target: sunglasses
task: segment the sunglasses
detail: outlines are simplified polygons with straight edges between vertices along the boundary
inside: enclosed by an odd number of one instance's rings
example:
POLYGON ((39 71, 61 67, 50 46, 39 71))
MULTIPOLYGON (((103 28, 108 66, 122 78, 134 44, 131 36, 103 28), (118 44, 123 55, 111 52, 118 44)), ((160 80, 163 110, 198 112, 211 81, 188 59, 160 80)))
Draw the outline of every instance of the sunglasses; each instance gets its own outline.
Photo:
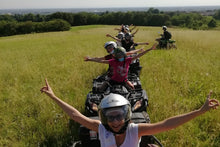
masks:
POLYGON ((116 115, 112 116, 114 115, 105 116, 107 117, 107 121, 109 122, 113 122, 114 120, 121 121, 124 119, 123 115, 121 114, 116 115))

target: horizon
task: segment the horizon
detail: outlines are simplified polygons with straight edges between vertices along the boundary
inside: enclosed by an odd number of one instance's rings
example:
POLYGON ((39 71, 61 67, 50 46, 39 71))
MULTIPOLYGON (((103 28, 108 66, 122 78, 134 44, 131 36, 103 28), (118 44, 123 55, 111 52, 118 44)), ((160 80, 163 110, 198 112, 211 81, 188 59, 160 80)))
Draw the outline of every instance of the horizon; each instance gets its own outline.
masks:
POLYGON ((108 1, 102 0, 80 0, 82 1, 74 0, 70 0, 72 1, 66 0, 53 0, 53 3, 49 0, 40 0, 36 1, 32 0, 4 0, 0 0, 0 9, 51 9, 49 8, 56 9, 61 9, 70 8, 74 9, 78 8, 83 9, 89 8, 87 9, 96 8, 116 8, 143 7, 183 7, 188 7, 193 6, 191 7, 198 6, 220 6, 220 0, 183 0, 185 1, 179 0, 168 0, 164 1, 158 0, 147 0, 149 1, 143 0, 134 1, 132 0, 119 0, 121 1, 115 0, 108 1))
POLYGON ((58 12, 74 13, 85 12, 92 13, 107 12, 105 11, 113 12, 117 12, 122 11, 120 12, 135 11, 148 11, 149 8, 152 8, 157 9, 162 12, 162 11, 166 12, 170 11, 171 12, 177 12, 175 11, 184 12, 196 12, 213 11, 218 10, 220 9, 220 5, 218 6, 175 6, 167 7, 169 6, 157 7, 109 7, 103 8, 105 7, 99 8, 39 8, 13 9, 0 9, 0 15, 9 14, 9 15, 20 14, 26 14, 30 13, 35 14, 42 14, 46 15, 58 12))
POLYGON ((220 5, 197 5, 189 6, 185 5, 187 6, 140 6, 132 7, 128 6, 126 7, 122 7, 118 6, 116 7, 112 6, 114 7, 60 7, 54 8, 56 7, 52 8, 48 7, 49 8, 7 8, 1 9, 0 7, 0 10, 15 10, 30 9, 103 9, 108 8, 106 9, 115 8, 126 8, 124 9, 129 8, 169 8, 184 7, 220 7, 220 5))

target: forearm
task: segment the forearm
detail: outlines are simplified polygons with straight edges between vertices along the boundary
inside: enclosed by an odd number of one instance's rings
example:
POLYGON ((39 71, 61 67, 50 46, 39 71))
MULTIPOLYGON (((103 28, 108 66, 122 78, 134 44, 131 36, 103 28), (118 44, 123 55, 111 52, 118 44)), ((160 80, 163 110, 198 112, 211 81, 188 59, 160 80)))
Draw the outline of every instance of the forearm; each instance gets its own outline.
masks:
POLYGON ((66 114, 68 114, 71 119, 72 119, 76 122, 84 126, 97 132, 98 130, 98 126, 100 122, 97 120, 93 120, 89 118, 88 118, 81 113, 76 109, 70 105, 58 98, 59 97, 54 96, 50 96, 58 105, 66 114))
POLYGON ((150 43, 146 42, 139 42, 135 44, 139 45, 148 45, 150 43))
POLYGON ((104 60, 104 57, 98 58, 92 58, 88 57, 85 61, 90 61, 99 63, 103 63, 108 64, 108 60, 104 60))
POLYGON ((80 118, 78 117, 83 116, 79 111, 70 105, 60 99, 54 95, 53 95, 51 96, 50 96, 52 100, 56 102, 61 109, 67 114, 75 121, 79 123, 80 123, 77 118, 80 118))
POLYGON ((162 127, 163 129, 161 130, 165 131, 168 130, 173 129, 191 120, 200 115, 204 113, 205 112, 203 112, 199 110, 196 110, 194 111, 180 115, 179 115, 172 117, 169 118, 163 121, 162 122, 162 127))
POLYGON ((149 49, 144 51, 140 53, 136 56, 132 59, 134 60, 142 56, 148 52, 152 50, 152 48, 149 49))
POLYGON ((143 48, 139 49, 138 49, 127 52, 126 54, 129 55, 137 53, 143 51, 143 48))
POLYGON ((118 41, 119 41, 121 40, 109 34, 105 35, 108 37, 110 37, 115 40, 118 41))
POLYGON ((156 134, 170 130, 175 128, 185 123, 202 114, 202 112, 198 110, 196 110, 185 114, 179 115, 172 117, 169 118, 164 120, 157 123, 149 124, 139 124, 139 136, 146 135, 151 135, 156 134))
POLYGON ((98 57, 90 58, 90 57, 86 60, 89 61, 98 62, 102 60, 104 60, 104 58, 103 57, 99 58, 98 57))

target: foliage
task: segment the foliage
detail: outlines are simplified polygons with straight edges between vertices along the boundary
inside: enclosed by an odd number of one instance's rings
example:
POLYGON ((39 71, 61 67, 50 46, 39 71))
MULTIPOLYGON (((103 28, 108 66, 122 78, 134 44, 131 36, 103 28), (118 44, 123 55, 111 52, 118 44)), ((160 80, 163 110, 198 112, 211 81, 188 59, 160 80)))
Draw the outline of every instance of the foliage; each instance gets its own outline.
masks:
MULTIPOLYGON (((54 27, 50 29, 48 26, 51 22, 47 23, 48 21, 52 21, 55 19, 61 19, 67 21, 71 26, 92 25, 96 24, 107 25, 133 24, 139 26, 161 26, 165 25, 170 26, 176 26, 190 28, 196 30, 205 30, 210 28, 212 29, 218 26, 218 23, 215 22, 215 19, 219 19, 220 11, 216 11, 215 16, 204 16, 199 13, 195 13, 178 12, 180 11, 174 12, 160 12, 158 9, 150 8, 146 11, 142 11, 114 12, 95 13, 84 12, 74 13, 58 12, 51 14, 47 15, 33 14, 30 13, 22 15, 21 14, 9 15, 0 15, 0 21, 5 21, 9 23, 9 27, 12 23, 16 22, 20 23, 21 22, 25 22, 20 24, 19 25, 19 29, 25 32, 19 32, 14 31, 14 26, 11 30, 7 27, 7 31, 13 31, 6 33, 3 31, 5 35, 0 35, 3 36, 35 32, 39 32, 51 30, 57 30, 59 29, 54 27), (42 24, 30 23, 32 22, 42 22, 42 24), (23 28, 21 27, 27 25, 28 29, 23 28), (33 24, 32 30, 30 24, 33 24), (46 28, 40 28, 44 26, 46 28), (36 28, 33 27, 36 26, 36 28)), ((61 27, 60 30, 64 30, 61 27)))
MULTIPOLYGON (((43 79, 47 78, 56 95, 66 102, 75 107, 83 113, 86 96, 92 87, 92 79, 106 71, 108 66, 103 64, 84 62, 83 57, 87 55, 94 57, 100 57, 107 54, 102 45, 110 39, 104 36, 105 34, 113 31, 116 26, 81 26, 79 27, 72 27, 70 31, 20 35, 0 38, 0 62, 1 66, 0 71, 0 111, 0 146, 70 146, 73 140, 77 139, 79 125, 70 121, 68 116, 50 99, 45 95, 40 93, 40 88, 45 84, 43 79)), ((193 110, 198 108, 202 105, 209 90, 213 90, 213 98, 219 99, 220 93, 219 73, 220 69, 220 49, 219 39, 220 31, 205 31, 174 28, 170 29, 179 49, 173 50, 158 50, 152 51, 140 58, 140 63, 142 67, 141 78, 142 86, 147 92, 149 99, 149 103, 148 112, 152 123, 160 121, 168 117, 193 110)), ((164 146, 197 146, 201 147, 212 146, 220 146, 219 138, 220 122, 220 111, 216 110, 207 113, 193 120, 182 126, 170 131, 156 135, 158 139, 162 142, 164 146)), ((143 42, 147 40, 152 45, 158 36, 157 32, 162 29, 159 27, 138 27, 139 31, 135 36, 136 42, 143 42)), ((150 46, 138 46, 137 48, 143 47, 148 48, 150 46)))
POLYGON ((216 19, 220 20, 220 10, 217 10, 213 17, 216 19))
POLYGON ((9 22, 4 21, 0 21, 0 36, 9 36, 19 34, 26 34, 35 32, 40 33, 38 32, 43 32, 60 31, 65 31, 69 30, 71 26, 70 25, 68 22, 60 19, 56 19, 58 20, 53 20, 46 22, 34 22, 30 21, 22 22, 9 21, 9 22))
POLYGON ((217 23, 215 19, 210 19, 212 20, 208 23, 208 27, 216 27, 217 25, 217 23))

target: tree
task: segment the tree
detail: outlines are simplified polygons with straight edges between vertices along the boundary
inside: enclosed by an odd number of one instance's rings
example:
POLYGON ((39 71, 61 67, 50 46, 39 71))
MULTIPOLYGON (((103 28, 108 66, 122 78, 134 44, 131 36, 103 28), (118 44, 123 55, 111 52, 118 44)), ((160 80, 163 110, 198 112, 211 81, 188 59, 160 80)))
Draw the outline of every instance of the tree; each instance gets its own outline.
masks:
POLYGON ((217 23, 215 19, 210 19, 212 20, 208 23, 208 27, 212 28, 217 26, 217 23))
POLYGON ((161 12, 157 9, 151 8, 149 8, 147 12, 150 13, 155 14, 159 14, 161 12))
POLYGON ((220 9, 217 11, 216 11, 213 17, 216 19, 220 20, 220 9))

